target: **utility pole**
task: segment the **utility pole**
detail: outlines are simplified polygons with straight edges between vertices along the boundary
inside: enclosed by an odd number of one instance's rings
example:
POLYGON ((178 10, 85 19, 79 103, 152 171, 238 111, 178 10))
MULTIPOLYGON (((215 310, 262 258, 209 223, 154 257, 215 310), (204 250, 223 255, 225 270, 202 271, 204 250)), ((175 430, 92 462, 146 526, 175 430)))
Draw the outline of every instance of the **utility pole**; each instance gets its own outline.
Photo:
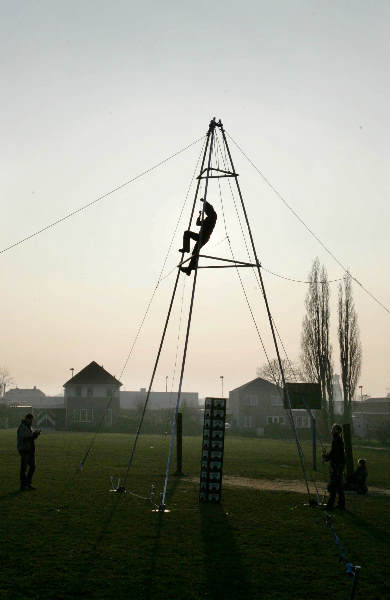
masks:
POLYGON ((167 394, 168 388, 168 376, 165 376, 165 391, 167 394))
POLYGON ((222 394, 221 396, 223 399, 224 395, 224 376, 222 375, 220 376, 221 382, 221 386, 222 394))

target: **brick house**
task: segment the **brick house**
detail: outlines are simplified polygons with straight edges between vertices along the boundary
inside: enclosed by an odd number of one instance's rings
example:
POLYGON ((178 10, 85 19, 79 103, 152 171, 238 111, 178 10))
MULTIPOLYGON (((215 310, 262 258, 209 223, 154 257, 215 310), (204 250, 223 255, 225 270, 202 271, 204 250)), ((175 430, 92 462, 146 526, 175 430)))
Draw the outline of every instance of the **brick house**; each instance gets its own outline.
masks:
POLYGON ((358 437, 371 439, 379 437, 386 439, 390 439, 390 397, 369 397, 362 401, 355 401, 353 404, 353 414, 352 414, 354 434, 358 437))
MULTIPOLYGON (((232 415, 233 425, 242 430, 251 431, 258 436, 263 436, 267 425, 275 425, 285 426, 289 425, 288 417, 283 405, 283 390, 279 386, 259 377, 229 392, 229 401, 228 412, 232 415)), ((297 428, 310 428, 310 419, 305 410, 293 410, 294 418, 297 428)))
POLYGON ((4 395, 3 399, 6 404, 10 406, 40 406, 44 401, 46 397, 44 393, 39 389, 35 386, 30 389, 23 389, 16 387, 7 391, 4 395))
POLYGON ((93 426, 98 426, 101 422, 108 427, 114 424, 118 416, 120 407, 119 400, 119 390, 123 383, 120 382, 100 365, 93 361, 64 384, 65 395, 66 425, 70 429, 74 428, 78 429, 87 428, 93 426))

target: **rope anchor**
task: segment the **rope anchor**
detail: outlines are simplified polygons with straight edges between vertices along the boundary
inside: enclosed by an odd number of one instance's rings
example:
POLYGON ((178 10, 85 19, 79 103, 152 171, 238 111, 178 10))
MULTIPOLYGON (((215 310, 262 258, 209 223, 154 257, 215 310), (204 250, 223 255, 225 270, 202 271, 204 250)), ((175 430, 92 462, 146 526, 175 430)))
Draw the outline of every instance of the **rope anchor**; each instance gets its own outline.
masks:
POLYGON ((358 579, 360 574, 361 566, 355 565, 348 561, 341 541, 333 525, 332 520, 332 516, 327 512, 325 521, 326 525, 328 525, 331 530, 333 534, 338 548, 339 554, 339 562, 344 562, 347 574, 353 577, 352 589, 351 590, 350 600, 354 600, 358 579))
POLYGON ((113 476, 110 477, 111 483, 111 489, 109 490, 110 492, 119 493, 126 493, 126 489, 124 485, 121 486, 121 479, 119 476, 115 485, 113 476))

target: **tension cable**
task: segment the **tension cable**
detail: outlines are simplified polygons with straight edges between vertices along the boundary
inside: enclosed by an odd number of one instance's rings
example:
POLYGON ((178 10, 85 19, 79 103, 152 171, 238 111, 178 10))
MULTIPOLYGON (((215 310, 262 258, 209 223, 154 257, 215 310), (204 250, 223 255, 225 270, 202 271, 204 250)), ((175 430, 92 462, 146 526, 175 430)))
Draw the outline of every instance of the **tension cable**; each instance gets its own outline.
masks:
POLYGON ((45 226, 33 233, 21 239, 7 247, 0 250, 0 255, 44 232, 94 205, 123 188, 132 183, 156 169, 187 150, 206 137, 202 136, 188 145, 146 170, 127 181, 123 183, 92 201, 74 210, 60 218, 45 226))
POLYGON ((345 273, 350 275, 353 280, 362 288, 364 292, 368 295, 390 315, 390 309, 386 306, 360 282, 357 278, 353 276, 347 268, 314 232, 303 220, 282 195, 272 184, 257 166, 253 162, 227 131, 227 134, 232 141, 242 154, 262 178, 264 181, 279 198, 292 214, 294 215, 310 234, 335 261, 345 273))

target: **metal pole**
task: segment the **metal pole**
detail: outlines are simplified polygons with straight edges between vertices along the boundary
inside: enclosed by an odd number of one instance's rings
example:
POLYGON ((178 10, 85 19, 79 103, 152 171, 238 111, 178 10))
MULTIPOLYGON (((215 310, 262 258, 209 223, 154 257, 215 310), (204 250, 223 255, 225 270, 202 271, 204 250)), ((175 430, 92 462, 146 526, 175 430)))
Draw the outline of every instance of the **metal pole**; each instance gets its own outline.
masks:
POLYGON ((352 446, 351 427, 352 426, 348 423, 342 425, 344 441, 346 460, 346 464, 347 476, 348 478, 352 475, 354 470, 353 451, 352 446))
MULTIPOLYGON (((192 318, 193 307, 197 280, 199 253, 197 257, 192 292, 189 312, 187 324, 187 328, 184 348, 182 362, 179 386, 174 420, 171 433, 171 439, 168 458, 163 492, 161 502, 159 509, 163 513, 165 509, 165 504, 171 459, 172 459, 173 445, 176 429, 177 415, 179 410, 182 387, 186 359, 188 347, 189 336, 192 318)), ((210 140, 207 175, 205 181, 205 185, 204 200, 207 201, 207 195, 210 169, 216 123, 214 118, 210 123, 208 134, 208 140, 210 140)), ((204 205, 203 203, 202 216, 202 223, 204 216, 204 205)), ((195 200, 192 213, 193 214, 195 204, 195 200)))
MULTIPOLYGON (((252 232, 238 179, 238 177, 235 177, 236 184, 245 220, 251 243, 251 245, 257 268, 261 289, 265 303, 276 353, 282 380, 283 390, 286 395, 289 407, 289 414, 299 454, 302 470, 304 474, 309 501, 311 500, 310 490, 308 485, 304 461, 292 413, 290 397, 285 385, 285 376, 278 345, 274 326, 262 275, 252 232)), ((230 150, 221 120, 218 125, 221 130, 225 146, 227 150, 231 166, 232 172, 236 173, 230 150)))
POLYGON ((312 440, 313 462, 313 470, 317 471, 316 452, 316 421, 313 415, 312 417, 311 415, 312 436, 312 440))
POLYGON ((183 475, 182 470, 182 413, 178 412, 177 416, 176 431, 176 440, 177 462, 177 466, 175 475, 178 476, 183 475))
POLYGON ((353 583, 351 593, 350 600, 353 600, 354 599, 357 586, 358 580, 360 573, 361 567, 357 565, 355 565, 354 568, 353 583))
POLYGON ((222 397, 223 399, 224 397, 224 377, 222 374, 220 377, 221 381, 222 397))
MULTIPOLYGON (((179 279, 181 271, 178 269, 170 304, 164 327, 163 332, 154 366, 146 398, 134 441, 128 464, 126 473, 124 479, 124 487, 126 484, 129 472, 134 456, 137 443, 139 437, 151 391, 152 386, 159 361, 168 325, 173 305, 179 279)), ((210 138, 211 128, 209 127, 207 138, 203 155, 201 169, 203 169, 207 154, 210 138)), ((189 225, 190 227, 200 186, 200 180, 198 180, 193 203, 189 225)))
POLYGON ((307 404, 304 397, 302 396, 301 400, 304 405, 306 410, 309 415, 311 421, 312 437, 312 452, 313 470, 317 471, 316 450, 316 420, 311 410, 307 404))

